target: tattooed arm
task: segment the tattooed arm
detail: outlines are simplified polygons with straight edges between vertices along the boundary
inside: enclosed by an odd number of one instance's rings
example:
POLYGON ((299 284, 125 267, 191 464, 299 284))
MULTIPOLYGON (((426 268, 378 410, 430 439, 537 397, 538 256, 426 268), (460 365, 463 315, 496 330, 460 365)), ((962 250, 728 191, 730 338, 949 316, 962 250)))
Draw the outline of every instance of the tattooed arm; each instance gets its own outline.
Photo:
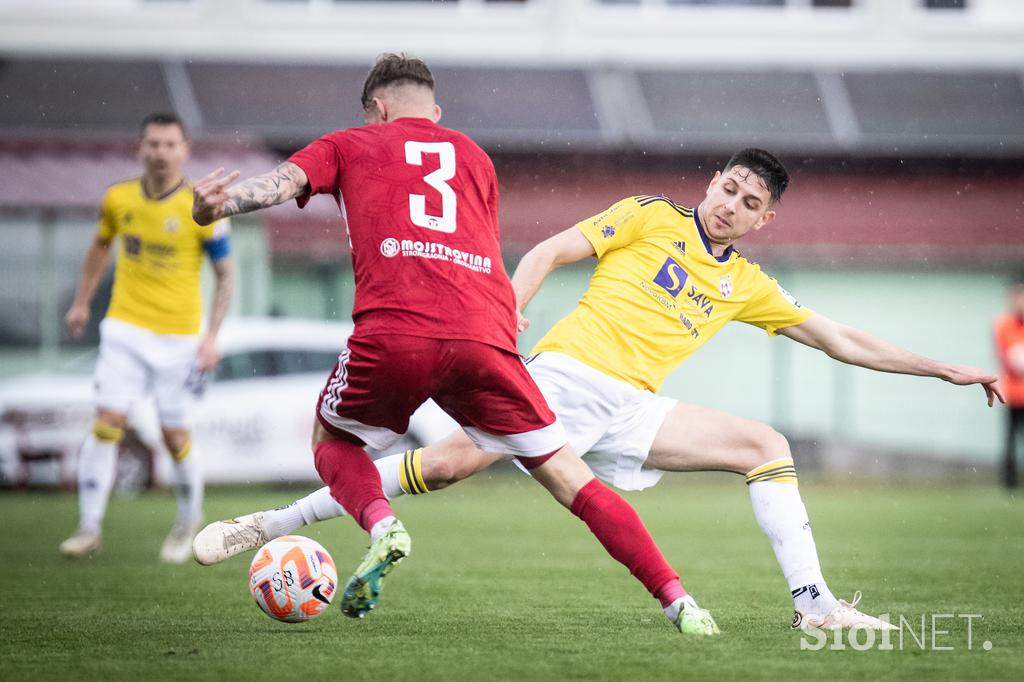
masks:
POLYGON ((284 162, 271 172, 256 176, 229 187, 232 182, 240 176, 237 170, 226 176, 222 176, 223 169, 217 169, 194 186, 193 218, 199 225, 207 225, 218 219, 277 205, 308 192, 309 185, 305 172, 292 162, 284 162))

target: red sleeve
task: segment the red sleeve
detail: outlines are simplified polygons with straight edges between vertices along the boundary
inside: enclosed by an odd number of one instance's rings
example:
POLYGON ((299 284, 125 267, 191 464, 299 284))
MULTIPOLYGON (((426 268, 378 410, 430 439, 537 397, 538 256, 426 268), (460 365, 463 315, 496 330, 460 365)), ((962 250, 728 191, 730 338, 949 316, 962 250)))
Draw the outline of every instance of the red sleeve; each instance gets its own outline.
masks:
POLYGON ((333 133, 317 139, 291 156, 288 160, 303 170, 306 175, 310 188, 310 193, 295 198, 299 207, 303 208, 314 194, 338 194, 343 161, 341 149, 336 138, 337 134, 333 133))

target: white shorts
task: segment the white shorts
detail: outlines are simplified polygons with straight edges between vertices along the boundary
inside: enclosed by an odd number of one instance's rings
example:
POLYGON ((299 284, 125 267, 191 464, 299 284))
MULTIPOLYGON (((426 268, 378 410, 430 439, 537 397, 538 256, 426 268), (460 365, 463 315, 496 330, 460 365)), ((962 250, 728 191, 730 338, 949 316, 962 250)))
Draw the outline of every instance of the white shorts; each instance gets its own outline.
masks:
POLYGON ((676 401, 630 385, 607 375, 567 355, 545 351, 527 360, 527 368, 565 430, 570 443, 599 479, 622 490, 641 490, 657 483, 665 472, 644 466, 653 441, 668 412, 676 405, 676 401))
POLYGON ((99 356, 95 371, 95 398, 97 407, 127 414, 134 403, 151 391, 154 396, 161 425, 170 428, 187 428, 193 395, 187 388, 195 363, 199 340, 198 336, 157 334, 147 329, 108 317, 101 322, 99 356))

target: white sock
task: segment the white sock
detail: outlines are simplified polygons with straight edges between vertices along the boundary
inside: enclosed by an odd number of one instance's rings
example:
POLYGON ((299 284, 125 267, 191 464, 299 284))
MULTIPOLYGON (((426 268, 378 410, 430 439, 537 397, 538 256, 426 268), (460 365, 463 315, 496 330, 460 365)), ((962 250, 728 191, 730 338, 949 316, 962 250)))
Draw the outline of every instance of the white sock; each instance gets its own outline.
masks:
POLYGON ((301 525, 308 525, 313 523, 347 515, 347 512, 342 505, 335 500, 329 490, 326 486, 295 502, 301 516, 301 525))
MULTIPOLYGON (((303 526, 347 515, 347 511, 331 495, 328 487, 323 487, 287 506, 264 512, 264 528, 270 538, 291 534, 303 526)), ((400 469, 404 452, 379 459, 374 462, 381 477, 383 492, 389 500, 406 494, 400 483, 400 469)))
POLYGON ((697 608, 697 604, 690 594, 688 594, 675 600, 668 606, 663 608, 663 611, 670 622, 675 623, 678 619, 680 614, 684 607, 697 608))
POLYGON ((302 526, 307 524, 299 504, 312 495, 285 506, 263 512, 263 528, 269 540, 291 534, 302 526))
MULTIPOLYGON (((807 513, 796 484, 771 480, 758 480, 748 484, 755 518, 771 544, 780 567, 787 581, 796 608, 805 613, 823 614, 832 609, 837 602, 824 581, 807 513)), ((795 469, 791 475, 795 482, 795 469)), ((765 468, 760 466, 755 472, 765 468)))
POLYGON ((286 506, 264 512, 263 525, 267 536, 271 539, 291 534, 303 526, 343 516, 347 514, 345 510, 331 495, 328 487, 324 487, 286 506))
POLYGON ((371 543, 375 542, 379 538, 396 522, 396 518, 393 516, 388 516, 380 520, 373 525, 370 530, 370 537, 371 543))
POLYGON ((189 444, 190 452, 181 461, 175 460, 173 464, 173 481, 172 485, 178 506, 176 524, 187 527, 198 524, 202 519, 202 511, 204 492, 204 481, 200 462, 189 444))
POLYGON ((400 474, 403 463, 404 452, 383 457, 375 461, 381 479, 383 492, 389 500, 405 495, 406 491, 402 488, 400 480, 400 474))
POLYGON ((79 452, 78 471, 78 483, 80 516, 79 529, 99 534, 116 475, 117 442, 100 442, 91 432, 86 438, 79 452))

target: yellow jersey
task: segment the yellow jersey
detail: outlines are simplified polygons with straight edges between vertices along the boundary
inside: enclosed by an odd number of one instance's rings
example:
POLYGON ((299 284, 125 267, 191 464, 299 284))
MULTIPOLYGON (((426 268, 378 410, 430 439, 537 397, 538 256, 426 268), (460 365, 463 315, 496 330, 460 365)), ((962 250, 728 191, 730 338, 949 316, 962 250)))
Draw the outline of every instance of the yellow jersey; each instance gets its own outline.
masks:
POLYGON ((193 335, 200 331, 202 310, 200 272, 204 251, 214 260, 228 256, 230 224, 224 219, 203 228, 194 222, 191 214, 193 199, 191 186, 185 182, 159 199, 146 196, 140 177, 111 186, 103 198, 97 232, 99 237, 108 241, 120 237, 113 292, 107 316, 162 334, 193 335))
POLYGON ((805 322, 812 314, 755 264, 742 257, 730 246, 722 256, 715 257, 695 211, 660 196, 638 196, 622 200, 603 213, 575 225, 592 244, 599 261, 586 292, 574 310, 554 326, 534 347, 533 352, 553 351, 567 354, 609 375, 637 387, 656 392, 669 373, 717 333, 730 319, 748 323, 775 335, 778 329, 805 322))

